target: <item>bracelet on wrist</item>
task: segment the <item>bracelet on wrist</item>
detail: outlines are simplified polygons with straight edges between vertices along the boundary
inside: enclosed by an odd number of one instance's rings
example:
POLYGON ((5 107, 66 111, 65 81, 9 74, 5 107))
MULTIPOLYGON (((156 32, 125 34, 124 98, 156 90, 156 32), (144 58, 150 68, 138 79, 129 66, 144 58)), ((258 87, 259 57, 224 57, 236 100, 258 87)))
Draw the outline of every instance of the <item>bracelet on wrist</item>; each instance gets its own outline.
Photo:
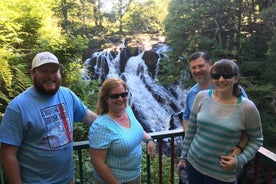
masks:
POLYGON ((236 145, 236 147, 240 149, 241 152, 243 152, 244 148, 240 147, 242 146, 236 145))
POLYGON ((146 140, 145 143, 147 144, 151 141, 153 141, 155 143, 154 139, 152 138, 150 138, 146 140))

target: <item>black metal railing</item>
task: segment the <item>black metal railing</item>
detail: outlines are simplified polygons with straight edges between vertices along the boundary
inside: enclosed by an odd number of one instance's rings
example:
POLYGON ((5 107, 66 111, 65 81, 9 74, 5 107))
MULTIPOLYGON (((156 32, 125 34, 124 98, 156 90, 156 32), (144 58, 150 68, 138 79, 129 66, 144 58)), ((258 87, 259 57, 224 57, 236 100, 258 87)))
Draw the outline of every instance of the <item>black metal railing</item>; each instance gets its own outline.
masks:
POLYGON ((2 171, 1 167, 1 163, 0 166, 0 184, 4 184, 4 180, 2 171))
MULTIPOLYGON (((169 153, 170 161, 170 184, 174 184, 175 169, 176 159, 178 155, 176 155, 177 152, 175 143, 177 138, 183 139, 184 134, 183 130, 179 129, 180 130, 172 130, 161 132, 155 132, 149 134, 157 141, 158 155, 158 183, 161 184, 163 183, 163 159, 162 161, 163 155, 163 149, 164 143, 169 144, 170 149, 169 153)), ((275 171, 276 163, 276 154, 270 151, 263 147, 261 147, 255 157, 251 162, 253 165, 253 175, 251 172, 252 178, 252 182, 255 184, 259 183, 261 173, 265 172, 265 178, 262 178, 266 184, 272 184, 273 176, 273 171, 275 171)), ((78 158, 79 162, 78 164, 79 170, 79 174, 78 183, 83 184, 84 179, 83 176, 82 150, 83 149, 88 149, 89 145, 88 141, 83 141, 81 142, 74 142, 74 150, 78 152, 78 158)), ((149 157, 147 154, 147 184, 151 184, 151 162, 149 157)), ((240 183, 247 183, 251 176, 248 175, 248 173, 243 173, 242 178, 240 183)), ((246 167, 251 167, 247 165, 246 167)))
MULTIPOLYGON (((175 163, 175 159, 179 156, 175 154, 179 152, 176 150, 175 141, 177 137, 181 138, 180 144, 182 141, 183 136, 184 138, 184 133, 182 129, 177 129, 179 130, 173 130, 160 132, 150 133, 150 134, 152 138, 157 140, 158 160, 158 177, 159 181, 158 183, 162 184, 163 182, 163 175, 162 177, 163 171, 163 149, 164 139, 169 139, 170 149, 169 154, 170 152, 169 158, 170 156, 170 178, 171 184, 174 184, 174 175, 175 163)), ((150 173, 150 169, 151 165, 150 162, 149 155, 147 155, 147 184, 150 184, 151 182, 150 177, 151 179, 150 173)))
MULTIPOLYGON (((179 129, 180 130, 174 130, 159 132, 149 133, 154 140, 156 140, 157 145, 158 163, 158 183, 162 183, 163 177, 162 175, 163 171, 163 161, 162 159, 164 155, 163 150, 164 145, 167 145, 170 149, 167 155, 166 156, 170 157, 170 178, 171 184, 174 184, 174 173, 176 153, 177 152, 175 144, 177 137, 179 140, 179 148, 182 141, 184 134, 183 130, 179 129)), ((74 148, 75 154, 77 153, 77 161, 76 165, 77 169, 74 169, 78 172, 76 177, 79 177, 74 179, 78 181, 76 182, 82 184, 86 183, 90 183, 88 182, 87 181, 87 177, 84 177, 84 167, 83 165, 87 156, 86 154, 84 157, 83 151, 89 148, 89 144, 88 141, 83 141, 79 142, 75 142, 74 144, 74 148)), ((151 163, 149 155, 148 154, 146 160, 147 184, 151 184, 151 163)), ((92 177, 91 175, 90 173, 90 177, 92 177)))
MULTIPOLYGON (((176 159, 178 155, 177 150, 179 145, 175 145, 177 139, 183 140, 184 132, 181 129, 177 130, 172 130, 161 132, 149 133, 157 141, 158 157, 158 183, 161 184, 163 183, 163 161, 162 159, 165 153, 170 159, 170 166, 169 171, 165 171, 170 173, 170 183, 174 184, 175 169, 176 159), (164 153, 164 145, 167 145, 166 149, 169 148, 169 152, 164 153)), ((273 180, 273 173, 276 167, 276 154, 263 147, 261 147, 253 160, 251 161, 253 170, 251 173, 252 177, 248 175, 248 173, 242 175, 242 183, 248 182, 249 177, 251 177, 252 183, 256 184, 261 183, 272 184, 273 180), (260 182, 260 178, 262 178, 262 182, 260 182)), ((87 164, 89 158, 87 158, 89 146, 89 141, 82 141, 80 142, 74 142, 74 151, 77 155, 75 159, 76 166, 75 172, 79 172, 77 174, 76 183, 84 184, 84 164, 87 164)), ((151 162, 149 157, 147 154, 147 161, 146 165, 147 175, 147 184, 151 184, 151 162)), ((5 184, 4 180, 1 168, 0 169, 0 184, 5 184)), ((90 172, 90 178, 92 175, 90 172)))

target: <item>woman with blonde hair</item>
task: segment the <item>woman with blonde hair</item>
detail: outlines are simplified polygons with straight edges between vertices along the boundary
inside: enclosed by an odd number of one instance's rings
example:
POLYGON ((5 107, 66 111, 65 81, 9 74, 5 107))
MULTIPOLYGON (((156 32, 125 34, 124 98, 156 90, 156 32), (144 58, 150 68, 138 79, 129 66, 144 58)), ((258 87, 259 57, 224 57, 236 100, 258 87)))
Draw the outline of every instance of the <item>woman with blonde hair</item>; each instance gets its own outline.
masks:
POLYGON ((147 144, 147 150, 153 160, 155 156, 155 144, 150 135, 145 132, 128 105, 128 94, 126 82, 119 78, 109 78, 104 81, 100 90, 97 103, 97 112, 99 116, 91 126, 89 132, 89 141, 91 162, 95 170, 94 174, 95 178, 96 184, 141 184, 141 178, 142 142, 144 140, 147 144))

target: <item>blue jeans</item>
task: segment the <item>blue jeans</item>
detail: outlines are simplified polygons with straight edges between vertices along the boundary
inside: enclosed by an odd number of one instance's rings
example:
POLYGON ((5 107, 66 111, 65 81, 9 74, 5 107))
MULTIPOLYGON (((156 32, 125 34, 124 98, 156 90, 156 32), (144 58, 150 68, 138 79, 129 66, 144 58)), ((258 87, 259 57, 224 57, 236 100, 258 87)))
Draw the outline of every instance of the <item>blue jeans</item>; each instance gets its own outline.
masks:
POLYGON ((235 181, 233 182, 224 182, 208 176, 203 174, 198 171, 187 161, 187 166, 188 176, 189 184, 233 184, 237 183, 235 181))

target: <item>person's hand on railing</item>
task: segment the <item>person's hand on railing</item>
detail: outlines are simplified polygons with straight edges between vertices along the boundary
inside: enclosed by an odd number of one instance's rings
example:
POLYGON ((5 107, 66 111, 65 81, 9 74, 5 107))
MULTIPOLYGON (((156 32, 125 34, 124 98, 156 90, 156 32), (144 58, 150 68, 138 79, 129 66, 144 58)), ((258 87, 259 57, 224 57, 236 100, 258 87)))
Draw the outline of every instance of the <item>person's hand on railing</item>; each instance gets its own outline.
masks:
POLYGON ((154 160, 156 152, 156 145, 154 140, 153 139, 147 142, 147 152, 150 156, 151 160, 154 160))

